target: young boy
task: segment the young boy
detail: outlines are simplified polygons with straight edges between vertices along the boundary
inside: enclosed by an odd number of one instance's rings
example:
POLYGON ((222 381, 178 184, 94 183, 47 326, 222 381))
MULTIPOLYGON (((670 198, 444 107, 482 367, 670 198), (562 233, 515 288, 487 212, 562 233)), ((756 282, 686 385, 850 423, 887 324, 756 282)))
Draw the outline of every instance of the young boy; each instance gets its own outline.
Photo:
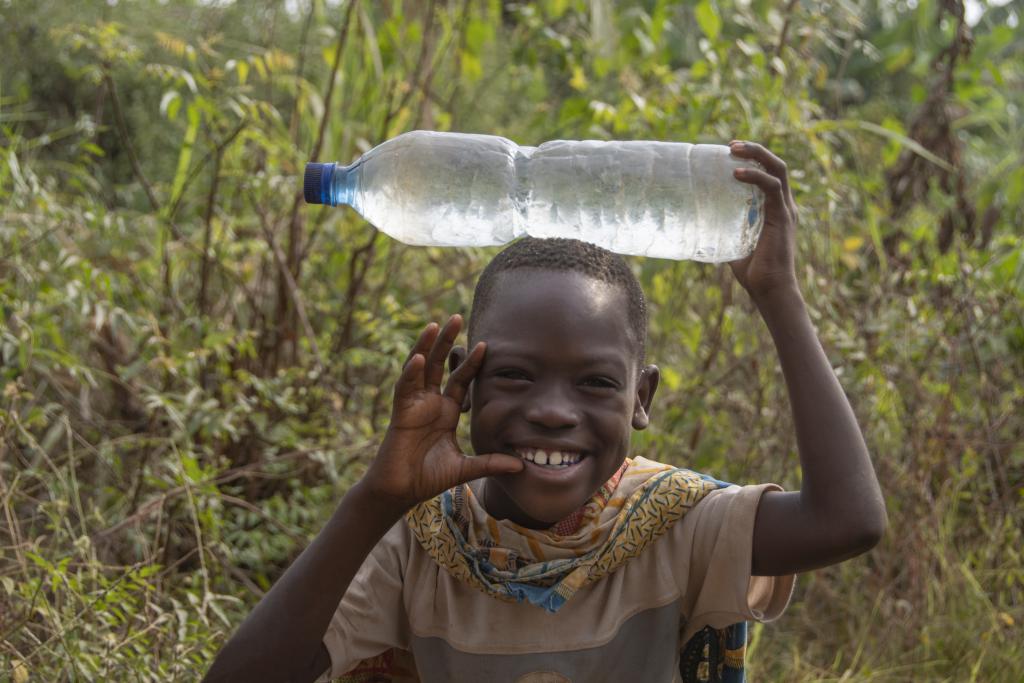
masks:
POLYGON ((631 430, 646 428, 659 377, 657 366, 644 364, 646 316, 642 292, 624 260, 599 248, 568 240, 520 240, 498 255, 482 275, 473 300, 468 349, 454 346, 462 318, 425 327, 396 385, 392 420, 374 463, 344 497, 330 521, 248 617, 217 658, 206 680, 311 681, 338 677, 366 681, 677 681, 742 679, 743 620, 776 618, 788 602, 795 573, 839 562, 875 546, 887 523, 882 497, 859 426, 814 332, 795 279, 794 249, 797 214, 783 161, 757 143, 732 142, 733 154, 758 161, 765 170, 737 170, 738 180, 759 186, 766 194, 766 225, 753 255, 730 266, 757 306, 775 342, 790 397, 802 466, 802 491, 785 493, 772 484, 738 487, 639 457, 627 459, 631 430), (474 457, 461 453, 454 434, 461 412, 469 412, 474 457), (442 385, 446 360, 454 370, 442 385))

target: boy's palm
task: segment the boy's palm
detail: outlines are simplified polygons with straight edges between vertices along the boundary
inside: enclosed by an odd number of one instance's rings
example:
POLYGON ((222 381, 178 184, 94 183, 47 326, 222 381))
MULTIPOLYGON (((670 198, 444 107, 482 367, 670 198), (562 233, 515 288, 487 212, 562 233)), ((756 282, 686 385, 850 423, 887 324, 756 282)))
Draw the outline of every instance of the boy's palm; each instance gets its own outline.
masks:
POLYGON ((379 452, 366 477, 374 492, 408 508, 451 487, 483 476, 521 471, 523 464, 518 458, 503 454, 468 456, 463 454, 456 441, 455 432, 461 412, 461 405, 471 381, 481 366, 484 353, 484 344, 478 344, 451 375, 443 390, 441 386, 445 361, 461 326, 461 317, 453 316, 439 333, 434 323, 427 326, 411 353, 396 386, 391 424, 379 452))
POLYGON ((401 468, 391 473, 389 477, 399 490, 411 490, 416 500, 423 500, 459 482, 459 470, 467 458, 458 447, 454 434, 460 414, 460 406, 450 398, 427 390, 416 390, 403 396, 396 395, 392 421, 384 445, 396 454, 395 461, 401 468))

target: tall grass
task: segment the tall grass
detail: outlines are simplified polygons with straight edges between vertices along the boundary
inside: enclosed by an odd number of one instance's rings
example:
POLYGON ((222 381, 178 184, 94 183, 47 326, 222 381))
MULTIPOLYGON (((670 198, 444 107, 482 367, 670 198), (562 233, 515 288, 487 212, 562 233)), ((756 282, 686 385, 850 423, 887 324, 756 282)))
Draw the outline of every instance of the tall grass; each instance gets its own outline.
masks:
MULTIPOLYGON (((0 78, 0 562, 0 680, 196 680, 230 632, 317 531, 367 464, 389 413, 390 386, 421 323, 468 309, 473 283, 494 250, 415 249, 395 244, 346 211, 309 209, 297 202, 297 174, 308 157, 347 159, 388 136, 417 127, 505 133, 527 144, 556 136, 724 140, 743 135, 764 141, 788 161, 801 214, 799 275, 818 333, 862 424, 886 496, 891 524, 882 545, 863 557, 800 577, 792 605, 780 621, 753 627, 749 664, 754 681, 1018 681, 1024 679, 1024 542, 1024 306, 1024 248, 1018 239, 1024 179, 1019 149, 1020 120, 1020 42, 999 29, 977 33, 974 56, 958 65, 954 103, 969 110, 956 168, 974 180, 967 195, 981 216, 989 205, 1002 207, 986 238, 958 227, 947 244, 939 227, 959 200, 934 177, 911 207, 897 213, 885 173, 917 153, 908 125, 929 75, 897 60, 903 48, 939 53, 948 35, 930 24, 937 7, 924 2, 886 27, 872 24, 874 6, 829 5, 823 13, 728 4, 625 3, 598 27, 585 2, 548 2, 516 7, 441 1, 434 3, 303 4, 301 15, 269 2, 265 14, 238 7, 120 5, 95 15, 45 3, 0 9, 0 18, 14 29, 0 46, 11 58, 0 78), (871 51, 856 39, 886 51, 892 89, 875 81, 871 51), (842 100, 850 79, 875 90, 858 103, 842 100), (1006 94, 982 92, 991 64, 1004 80, 1006 94), (615 50, 598 50, 592 36, 610 30, 615 50)), ((773 481, 799 489, 798 460, 785 389, 768 332, 726 268, 634 259, 652 308, 650 357, 664 370, 651 429, 636 436, 635 451, 737 482, 773 481)))

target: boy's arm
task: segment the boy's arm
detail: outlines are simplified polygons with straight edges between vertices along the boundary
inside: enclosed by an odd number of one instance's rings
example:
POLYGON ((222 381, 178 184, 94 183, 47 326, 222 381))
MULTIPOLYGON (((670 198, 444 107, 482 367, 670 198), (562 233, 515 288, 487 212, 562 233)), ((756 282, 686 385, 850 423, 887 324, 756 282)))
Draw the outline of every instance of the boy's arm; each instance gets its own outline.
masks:
POLYGON ((313 542, 307 547, 248 616, 217 656, 203 681, 313 681, 329 667, 330 660, 322 641, 333 614, 362 563, 390 527, 401 518, 404 511, 369 492, 362 481, 348 491, 332 516, 313 542))
POLYGON ((852 409, 816 335, 797 284, 794 262, 797 208, 790 191, 785 163, 759 144, 733 142, 731 151, 737 156, 758 161, 766 170, 738 170, 737 179, 759 186, 766 194, 766 220, 758 246, 750 257, 730 264, 738 280, 748 291, 772 334, 784 376, 792 409, 802 471, 800 492, 768 492, 760 502, 754 528, 752 573, 756 575, 784 575, 833 564, 862 553, 878 543, 887 524, 883 497, 861 432, 852 409))
POLYGON ((270 590, 219 653, 204 681, 314 681, 331 664, 322 640, 332 617, 356 572, 385 533, 412 506, 458 484, 487 475, 519 472, 524 464, 512 455, 494 454, 469 457, 461 453, 454 437, 463 398, 481 365, 485 350, 482 342, 473 349, 441 389, 445 362, 461 326, 461 317, 453 316, 442 331, 433 323, 427 326, 413 349, 396 386, 391 422, 377 455, 362 479, 346 494, 324 529, 270 590))

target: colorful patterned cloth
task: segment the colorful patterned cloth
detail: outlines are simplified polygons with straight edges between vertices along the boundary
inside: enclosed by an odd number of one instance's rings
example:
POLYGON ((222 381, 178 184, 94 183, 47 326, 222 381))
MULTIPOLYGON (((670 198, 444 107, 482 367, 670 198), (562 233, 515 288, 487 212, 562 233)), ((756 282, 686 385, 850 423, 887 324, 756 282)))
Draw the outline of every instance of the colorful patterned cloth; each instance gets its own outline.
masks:
MULTIPOLYGON (((413 536, 437 563, 455 577, 499 600, 525 601, 554 613, 582 588, 605 577, 641 553, 710 492, 728 485, 709 476, 640 458, 629 459, 585 505, 567 519, 546 530, 532 530, 507 521, 499 523, 487 513, 466 484, 453 488, 413 508, 405 517, 413 536)), ((709 681, 740 683, 743 679, 743 653, 746 642, 746 624, 741 622, 723 630, 705 628, 681 648, 680 672, 685 683, 709 681)), ((337 680, 345 682, 365 680, 366 668, 372 668, 377 681, 397 680, 381 676, 381 658, 373 658, 337 680)))

